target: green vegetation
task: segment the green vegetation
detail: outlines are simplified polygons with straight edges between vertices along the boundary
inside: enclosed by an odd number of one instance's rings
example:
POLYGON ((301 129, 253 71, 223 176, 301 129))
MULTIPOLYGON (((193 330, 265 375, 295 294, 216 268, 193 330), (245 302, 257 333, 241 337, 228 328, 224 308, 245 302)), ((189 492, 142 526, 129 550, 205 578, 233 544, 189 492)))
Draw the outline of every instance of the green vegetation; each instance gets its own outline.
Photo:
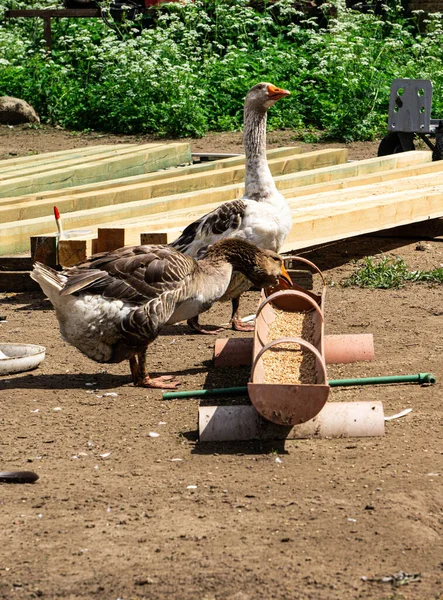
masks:
POLYGON ((341 284, 344 286, 355 286, 364 288, 395 289, 402 287, 409 282, 443 283, 443 268, 441 267, 428 271, 411 271, 404 260, 400 257, 390 258, 383 255, 381 258, 367 257, 363 259, 354 273, 341 284))
POLYGON ((263 10, 256 10, 248 0, 188 0, 156 9, 145 22, 127 22, 113 31, 100 19, 52 19, 53 52, 45 50, 42 19, 19 19, 1 20, 1 12, 8 8, 33 8, 62 6, 57 0, 35 1, 4 0, 0 9, 0 95, 11 95, 25 99, 35 107, 44 122, 74 129, 91 129, 118 132, 151 132, 163 135, 200 136, 211 130, 236 130, 242 126, 242 107, 244 95, 250 86, 260 81, 269 81, 291 90, 292 96, 274 107, 269 115, 269 128, 292 128, 297 135, 313 140, 320 136, 346 140, 368 140, 385 131, 390 84, 395 77, 433 78, 434 84, 434 114, 443 116, 443 70, 434 68, 443 62, 442 15, 431 16, 419 31, 415 17, 406 18, 398 1, 390 3, 386 18, 339 9, 336 17, 329 17, 329 25, 322 28, 296 11, 292 0, 263 1, 263 10))

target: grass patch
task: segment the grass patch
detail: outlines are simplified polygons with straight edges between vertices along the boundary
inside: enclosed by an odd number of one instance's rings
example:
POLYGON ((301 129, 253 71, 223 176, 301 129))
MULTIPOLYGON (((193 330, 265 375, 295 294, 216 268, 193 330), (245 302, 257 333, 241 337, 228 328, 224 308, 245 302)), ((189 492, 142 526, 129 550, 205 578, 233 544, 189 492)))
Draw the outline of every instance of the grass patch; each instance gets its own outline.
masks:
POLYGON ((372 257, 366 257, 360 261, 354 273, 342 282, 343 287, 355 286, 363 288, 380 289, 398 289, 411 282, 430 283, 443 283, 443 268, 441 267, 428 271, 414 270, 410 270, 404 260, 400 257, 390 258, 384 255, 380 258, 372 257))

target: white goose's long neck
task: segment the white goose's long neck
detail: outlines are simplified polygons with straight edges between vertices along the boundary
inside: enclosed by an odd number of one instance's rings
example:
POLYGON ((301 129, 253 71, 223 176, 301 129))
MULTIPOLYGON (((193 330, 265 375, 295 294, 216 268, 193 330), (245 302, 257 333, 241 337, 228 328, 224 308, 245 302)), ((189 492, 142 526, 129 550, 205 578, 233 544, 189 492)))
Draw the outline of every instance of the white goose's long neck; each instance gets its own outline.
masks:
POLYGON ((245 197, 256 201, 265 200, 277 192, 276 186, 270 171, 266 155, 266 127, 267 117, 266 112, 259 112, 245 107, 244 118, 244 142, 246 162, 245 185, 245 197))

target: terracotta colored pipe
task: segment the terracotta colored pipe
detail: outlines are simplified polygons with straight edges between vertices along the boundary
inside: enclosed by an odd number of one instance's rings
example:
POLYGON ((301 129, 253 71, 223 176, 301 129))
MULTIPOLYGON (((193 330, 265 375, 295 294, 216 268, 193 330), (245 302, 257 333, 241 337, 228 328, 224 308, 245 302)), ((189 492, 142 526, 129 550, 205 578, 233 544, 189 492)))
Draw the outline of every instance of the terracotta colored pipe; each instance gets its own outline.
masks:
MULTIPOLYGON (((349 363, 360 361, 367 361, 374 360, 375 355, 373 338, 373 334, 351 334, 347 335, 326 335, 324 339, 324 348, 326 364, 349 363)), ((214 348, 214 366, 217 368, 235 366, 250 366, 252 363, 253 338, 220 338, 216 340, 214 348)))
POLYGON ((373 334, 345 334, 343 335, 326 335, 324 345, 325 359, 327 364, 342 364, 351 363, 359 361, 373 361, 375 356, 374 347, 373 334))

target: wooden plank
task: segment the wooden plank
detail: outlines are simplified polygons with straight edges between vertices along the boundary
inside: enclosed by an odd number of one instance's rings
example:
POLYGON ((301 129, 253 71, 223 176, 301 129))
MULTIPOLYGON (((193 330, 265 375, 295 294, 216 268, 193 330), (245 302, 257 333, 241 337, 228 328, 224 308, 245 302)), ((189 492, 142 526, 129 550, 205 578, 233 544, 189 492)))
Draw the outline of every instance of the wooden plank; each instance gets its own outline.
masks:
MULTIPOLYGON (((217 197, 207 190, 198 195, 200 200, 204 199, 206 203, 197 207, 194 202, 191 209, 187 207, 177 208, 178 202, 169 203, 167 216, 160 213, 161 206, 157 207, 155 215, 144 220, 142 216, 138 217, 136 222, 133 217, 128 219, 115 222, 113 226, 114 232, 117 227, 121 227, 120 242, 123 245, 135 244, 138 237, 142 231, 148 226, 152 232, 157 228, 161 230, 167 226, 182 227, 217 207, 217 197)), ((412 178, 404 178, 390 182, 367 186, 354 187, 350 189, 339 190, 333 193, 325 193, 288 199, 290 206, 296 211, 300 205, 303 211, 308 206, 314 206, 322 202, 327 206, 332 205, 336 202, 365 196, 382 195, 392 191, 397 191, 424 188, 443 183, 443 164, 439 164, 439 170, 433 168, 434 173, 412 178)), ((234 196, 230 194, 236 189, 232 186, 227 186, 224 200, 231 200, 234 196)), ((415 172, 417 168, 413 168, 411 172, 415 172)), ((407 170, 403 169, 402 176, 407 170)), ((432 166, 437 163, 428 163, 432 166)))
POLYGON ((138 152, 134 152, 127 156, 107 158, 100 161, 93 161, 84 163, 61 170, 50 171, 32 176, 6 181, 0 181, 0 196, 7 197, 12 195, 17 196, 38 192, 42 190, 71 187, 89 183, 140 174, 185 162, 190 162, 190 149, 189 144, 173 144, 157 147, 138 152))
POLYGON ((11 293, 30 291, 41 291, 41 289, 37 282, 36 282, 31 279, 29 271, 0 271, 0 292, 11 293))
POLYGON ((394 192, 411 192, 422 189, 427 189, 434 185, 443 185, 443 165, 440 165, 440 170, 429 174, 419 175, 413 177, 401 178, 390 181, 386 181, 331 191, 299 196, 294 198, 290 197, 286 199, 292 209, 305 211, 311 206, 319 206, 332 207, 338 202, 342 202, 364 197, 382 196, 394 192))
POLYGON ((0 259, 0 271, 4 272, 7 271, 29 271, 32 267, 32 261, 30 256, 2 256, 0 259))
MULTIPOLYGON (((288 252, 346 238, 382 230, 401 225, 443 217, 443 184, 415 192, 398 192, 385 195, 365 197, 337 203, 327 211, 324 206, 310 206, 293 214, 293 228, 280 252, 288 252)), ((189 223, 183 210, 180 217, 176 213, 167 220, 154 222, 150 221, 149 225, 153 231, 157 228, 168 235, 168 242, 173 240, 184 226, 179 224, 189 223)), ((137 243, 135 239, 140 225, 134 225, 125 227, 125 240, 127 244, 137 243)), ((199 216, 196 212, 192 217, 199 216)), ((205 205, 204 210, 210 208, 205 205)))
POLYGON ((281 251, 286 252, 347 238, 421 221, 443 217, 443 186, 436 186, 423 190, 405 193, 401 192, 388 194, 383 196, 368 197, 337 203, 332 210, 326 210, 322 207, 307 207, 306 211, 300 211, 297 215, 293 215, 293 226, 281 251))
MULTIPOLYGON (((174 232, 181 230, 185 224, 181 217, 180 224, 158 221, 153 229, 149 215, 167 211, 169 215, 171 210, 179 206, 193 210, 193 215, 200 216, 209 203, 225 201, 234 198, 236 193, 241 193, 241 187, 237 185, 216 189, 186 193, 181 196, 175 195, 170 197, 132 202, 129 208, 123 204, 115 206, 80 211, 64 215, 64 221, 65 229, 83 227, 93 228, 94 232, 99 225, 115 223, 120 221, 130 213, 131 221, 139 220, 139 224, 143 226, 143 230, 133 231, 137 236, 143 232, 149 231, 174 232), (146 217, 145 223, 140 221, 146 217), (201 203, 200 209, 197 203, 201 203)), ((15 223, 7 224, 2 227, 0 233, 0 247, 5 252, 15 252, 26 250, 27 238, 32 235, 54 232, 53 215, 47 217, 22 221, 19 225, 15 223)), ((394 158, 386 157, 378 160, 380 164, 392 167, 396 164, 403 164, 413 156, 394 155, 394 158)), ((369 161, 361 161, 365 165, 359 165, 360 171, 366 168, 373 169, 373 159, 369 161)), ((139 238, 131 243, 139 243, 139 238)), ((329 170, 335 171, 338 167, 334 167, 329 170)), ((429 157, 428 152, 421 153, 429 157)), ((408 155, 421 154, 417 152, 408 155)), ((424 156, 421 160, 427 160, 424 156)))
MULTIPOLYGON (((175 168, 148 174, 109 181, 93 183, 81 186, 74 186, 68 190, 64 189, 49 190, 36 194, 31 194, 18 197, 12 197, 0 198, 0 206, 13 205, 11 206, 30 205, 34 202, 49 200, 49 204, 60 197, 67 198, 68 193, 71 200, 75 197, 83 200, 96 192, 95 201, 100 197, 100 192, 114 194, 121 187, 125 187, 125 191, 135 191, 132 187, 166 179, 210 171, 220 168, 228 168, 233 165, 229 164, 233 159, 227 159, 221 161, 175 168)), ((411 165, 422 165, 429 164, 432 159, 431 153, 427 151, 416 151, 336 165, 299 173, 274 177, 280 190, 292 189, 321 182, 326 182, 376 172, 401 168, 411 165)), ((268 153, 268 159, 270 157, 271 149, 268 153)))
POLYGON ((43 164, 51 164, 55 165, 60 162, 71 159, 88 157, 88 159, 93 159, 93 155, 108 152, 108 153, 117 151, 121 148, 137 148, 135 144, 112 144, 106 145, 91 146, 75 149, 71 149, 62 151, 48 152, 30 155, 24 157, 12 158, 0 160, 0 174, 12 170, 22 169, 30 165, 43 164))
MULTIPOLYGON (((100 207, 64 214, 63 221, 65 230, 83 227, 91 228, 95 231, 98 226, 114 227, 113 223, 120 221, 129 214, 131 222, 140 218, 146 218, 146 222, 139 222, 145 230, 153 231, 152 224, 147 222, 150 216, 167 211, 169 215, 172 210, 182 207, 185 209, 207 204, 223 202, 240 196, 243 190, 241 186, 236 185, 200 191, 160 198, 132 202, 129 207, 123 203, 112 206, 100 207)), ((27 247, 27 238, 32 235, 53 233, 54 229, 54 221, 52 214, 45 217, 24 220, 19 223, 7 223, 0 229, 0 248, 6 253, 24 251, 27 247)), ((167 224, 167 229, 182 227, 183 221, 179 225, 172 223, 167 224)), ((165 228, 165 223, 159 223, 155 229, 161 231, 165 228)), ((198 216, 205 214, 204 209, 199 209, 198 216)), ((121 196, 117 193, 114 198, 118 202, 121 196)), ((139 230, 132 233, 138 236, 143 231, 139 230)), ((386 162, 392 166, 392 161, 390 157, 386 162)), ((125 197, 129 196, 129 190, 125 190, 125 197)))
MULTIPOLYGON (((187 166, 170 167, 164 170, 138 176, 127 177, 120 179, 112 179, 112 181, 98 182, 80 186, 76 186, 69 189, 69 195, 79 195, 93 193, 102 190, 108 190, 117 188, 121 186, 134 185, 181 176, 232 167, 237 165, 244 164, 244 156, 240 156, 235 158, 216 161, 200 164, 200 163, 187 166)), ((31 194, 23 196, 0 198, 0 206, 26 204, 40 200, 40 201, 49 200, 53 201, 57 198, 66 196, 68 190, 64 189, 49 190, 36 194, 31 194)), ((268 160, 270 160, 299 153, 300 148, 296 147, 288 147, 269 150, 267 153, 268 160)))
POLYGON ((355 188, 397 180, 408 180, 416 177, 429 175, 430 180, 435 173, 437 176, 443 172, 443 165, 438 161, 436 162, 430 162, 418 165, 412 165, 401 168, 384 171, 380 171, 376 173, 362 174, 351 177, 300 187, 291 188, 283 190, 283 195, 288 198, 294 198, 328 192, 329 193, 350 188, 355 188))
POLYGON ((432 154, 428 151, 413 151, 358 161, 354 161, 339 165, 332 169, 327 167, 313 171, 302 172, 293 177, 287 175, 278 178, 278 186, 280 191, 317 184, 321 184, 354 177, 358 177, 382 171, 388 171, 415 165, 429 164, 432 160, 432 154))
POLYGON ((95 152, 90 155, 88 153, 78 154, 73 157, 65 157, 60 160, 42 161, 36 161, 36 164, 18 165, 9 169, 2 169, 0 173, 0 182, 10 179, 27 177, 48 171, 62 170, 92 162, 96 163, 115 157, 122 157, 130 154, 131 156, 140 152, 150 151, 161 146, 158 144, 147 144, 141 146, 127 145, 126 147, 109 150, 105 150, 101 152, 95 152), (88 160, 84 161, 87 156, 88 160))
POLYGON ((101 11, 97 8, 92 9, 15 9, 7 10, 5 14, 5 18, 22 18, 39 17, 43 18, 50 17, 56 17, 60 18, 65 17, 76 18, 101 17, 101 11))
MULTIPOLYGON (((57 206, 62 213, 71 212, 110 205, 133 202, 146 199, 177 194, 185 192, 192 192, 207 188, 215 188, 236 184, 237 192, 234 197, 239 197, 243 194, 244 163, 233 167, 206 172, 158 179, 146 184, 129 184, 125 186, 112 187, 112 182, 108 185, 108 189, 88 192, 80 196, 74 196, 69 193, 63 197, 57 199, 57 206)), ((320 153, 308 153, 304 156, 297 154, 287 157, 272 159, 269 163, 274 176, 293 171, 298 171, 305 165, 312 165, 316 160, 322 166, 326 161, 336 165, 337 161, 342 162, 346 155, 341 152, 334 151, 321 151, 320 156, 314 156, 320 153)), ((52 214, 54 199, 38 199, 32 200, 26 197, 26 201, 3 205, 0 202, 0 222, 18 221, 24 219, 29 219, 52 214)))

